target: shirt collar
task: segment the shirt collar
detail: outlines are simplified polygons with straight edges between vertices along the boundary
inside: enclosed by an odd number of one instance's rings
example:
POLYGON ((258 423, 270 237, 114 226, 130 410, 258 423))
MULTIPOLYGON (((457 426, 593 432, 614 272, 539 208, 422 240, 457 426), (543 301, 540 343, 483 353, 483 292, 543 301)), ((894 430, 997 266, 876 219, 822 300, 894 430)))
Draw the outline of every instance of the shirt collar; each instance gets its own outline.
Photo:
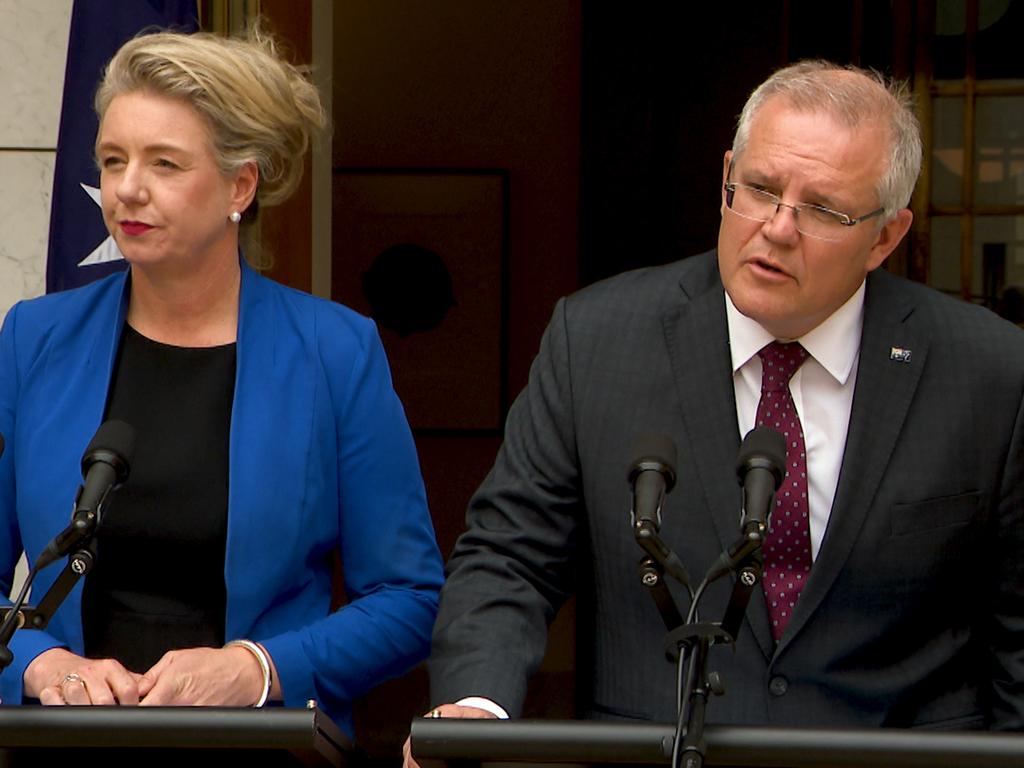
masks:
MULTIPOLYGON (((859 288, 841 307, 815 328, 797 340, 820 365, 841 385, 846 384, 858 355, 862 330, 865 287, 863 281, 859 288)), ((726 309, 732 367, 734 374, 748 362, 763 347, 776 338, 754 320, 740 313, 733 303, 729 295, 725 292, 726 309)))

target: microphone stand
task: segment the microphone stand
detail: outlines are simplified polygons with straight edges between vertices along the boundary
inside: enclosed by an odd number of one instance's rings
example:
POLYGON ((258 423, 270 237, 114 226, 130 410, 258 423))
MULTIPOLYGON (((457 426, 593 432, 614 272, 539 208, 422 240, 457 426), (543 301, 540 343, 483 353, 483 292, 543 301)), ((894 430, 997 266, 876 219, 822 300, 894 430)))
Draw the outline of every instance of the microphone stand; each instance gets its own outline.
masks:
POLYGON ((652 525, 637 522, 634 526, 634 535, 646 554, 639 564, 640 581, 649 591, 668 630, 665 642, 666 657, 679 665, 680 675, 677 732, 673 747, 672 768, 699 768, 703 767, 706 747, 703 735, 707 704, 710 694, 724 694, 724 687, 719 673, 708 671, 708 657, 712 644, 734 644, 754 588, 762 579, 763 565, 761 553, 765 532, 756 524, 748 525, 741 538, 726 550, 709 570, 695 593, 691 590, 686 571, 678 557, 668 549, 652 525), (737 575, 723 618, 718 622, 700 622, 697 611, 700 600, 708 585, 730 572, 737 575), (684 623, 665 583, 665 571, 685 585, 691 597, 689 612, 684 623))
POLYGON ((32 582, 39 569, 35 565, 30 571, 15 603, 10 608, 0 608, 0 616, 3 620, 0 626, 0 674, 13 662, 14 657, 9 648, 9 644, 16 630, 23 628, 41 630, 45 628, 57 610, 80 578, 88 573, 95 565, 96 555, 93 534, 91 530, 79 544, 80 548, 70 554, 64 569, 36 607, 23 605, 32 582))
MULTIPOLYGON (((743 489, 740 538, 725 550, 709 569, 695 594, 690 588, 685 568, 659 537, 657 523, 660 519, 660 498, 655 515, 649 513, 650 500, 645 498, 645 518, 633 518, 634 536, 646 555, 640 562, 641 581, 649 590, 669 631, 665 640, 666 657, 677 664, 677 724, 672 753, 672 768, 702 768, 706 750, 703 734, 709 694, 721 695, 725 691, 720 675, 707 669, 711 645, 736 642, 753 590, 764 576, 761 550, 768 532, 768 518, 785 471, 786 446, 782 435, 769 427, 757 426, 744 437, 736 465, 737 477, 743 489), (698 614, 699 602, 709 584, 731 572, 737 575, 722 619, 717 622, 700 622, 698 614), (686 620, 682 620, 662 577, 666 571, 684 584, 690 595, 690 605, 686 620)), ((638 468, 643 469, 642 461, 631 470, 630 481, 634 482, 638 468)), ((666 466, 673 483, 676 475, 668 462, 653 467, 666 466)), ((666 493, 672 486, 666 481, 666 493)))
POLYGON ((710 569, 696 592, 685 624, 669 632, 665 640, 666 655, 686 669, 678 704, 677 736, 673 746, 672 767, 701 768, 704 764, 706 745, 703 737, 706 710, 710 694, 721 695, 726 690, 718 672, 708 672, 708 657, 712 644, 735 644, 754 587, 761 581, 763 570, 761 551, 765 534, 754 525, 737 541, 728 548, 710 569), (708 585, 733 570, 737 576, 722 619, 718 622, 700 622, 697 618, 697 606, 708 585))

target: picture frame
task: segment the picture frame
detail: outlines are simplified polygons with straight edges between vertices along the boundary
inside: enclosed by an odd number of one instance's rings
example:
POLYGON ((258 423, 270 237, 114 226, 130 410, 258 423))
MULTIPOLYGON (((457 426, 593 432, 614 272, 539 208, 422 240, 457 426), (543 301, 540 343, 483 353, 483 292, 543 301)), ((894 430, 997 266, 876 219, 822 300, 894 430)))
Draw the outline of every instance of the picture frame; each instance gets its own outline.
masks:
POLYGON ((344 167, 334 169, 332 197, 332 299, 375 319, 390 363, 395 389, 402 401, 411 427, 418 433, 469 432, 500 435, 507 407, 508 172, 502 169, 396 169, 344 167))

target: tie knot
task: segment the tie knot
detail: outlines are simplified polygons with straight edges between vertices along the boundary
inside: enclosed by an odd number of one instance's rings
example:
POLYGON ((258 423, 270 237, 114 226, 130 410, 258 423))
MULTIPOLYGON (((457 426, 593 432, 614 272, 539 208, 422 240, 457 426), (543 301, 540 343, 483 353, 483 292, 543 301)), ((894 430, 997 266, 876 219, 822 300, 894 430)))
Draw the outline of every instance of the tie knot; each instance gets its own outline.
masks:
POLYGON ((790 342, 786 343, 774 341, 760 350, 758 354, 762 361, 763 368, 762 379, 762 391, 780 389, 787 387, 790 380, 796 371, 808 357, 807 351, 797 342, 790 342))

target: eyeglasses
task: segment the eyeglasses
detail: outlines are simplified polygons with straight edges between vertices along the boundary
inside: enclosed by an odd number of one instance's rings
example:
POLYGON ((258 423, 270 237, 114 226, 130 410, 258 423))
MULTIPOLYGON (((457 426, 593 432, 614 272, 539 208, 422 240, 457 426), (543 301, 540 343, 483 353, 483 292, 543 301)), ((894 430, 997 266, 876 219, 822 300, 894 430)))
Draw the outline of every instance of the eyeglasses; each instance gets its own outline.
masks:
POLYGON ((841 241, 848 235, 854 226, 884 213, 884 207, 855 218, 844 213, 814 204, 804 203, 795 205, 784 203, 779 196, 762 189, 735 182, 726 182, 724 186, 726 206, 732 212, 744 218, 759 222, 766 222, 773 218, 781 207, 793 210, 796 229, 805 236, 832 242, 841 241))

